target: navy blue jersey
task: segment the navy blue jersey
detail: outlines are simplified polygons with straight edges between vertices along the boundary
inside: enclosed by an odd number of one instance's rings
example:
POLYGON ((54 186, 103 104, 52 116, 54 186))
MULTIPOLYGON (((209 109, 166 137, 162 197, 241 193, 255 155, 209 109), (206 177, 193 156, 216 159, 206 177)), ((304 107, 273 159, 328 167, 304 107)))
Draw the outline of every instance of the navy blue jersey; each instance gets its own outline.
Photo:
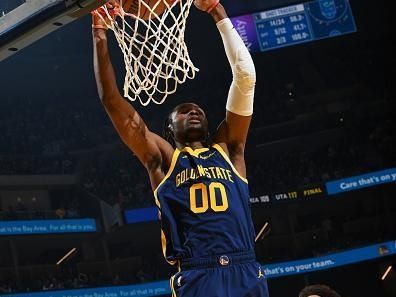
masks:
POLYGON ((215 144, 209 148, 205 148, 193 150, 188 147, 181 150, 175 150, 169 170, 164 179, 154 192, 156 203, 160 212, 162 228, 162 244, 164 256, 169 263, 174 264, 180 259, 204 257, 210 255, 250 251, 254 251, 254 229, 251 216, 248 185, 247 180, 238 173, 230 161, 227 155, 219 145, 215 144))

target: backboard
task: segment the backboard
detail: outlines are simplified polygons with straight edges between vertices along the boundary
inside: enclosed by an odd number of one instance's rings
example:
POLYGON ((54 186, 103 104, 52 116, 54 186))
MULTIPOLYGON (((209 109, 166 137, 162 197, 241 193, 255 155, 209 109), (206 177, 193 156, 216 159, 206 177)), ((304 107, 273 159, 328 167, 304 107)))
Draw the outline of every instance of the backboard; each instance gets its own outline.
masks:
POLYGON ((109 0, 2 0, 0 3, 0 61, 1 61, 61 27, 89 13, 93 10, 107 2, 109 0))

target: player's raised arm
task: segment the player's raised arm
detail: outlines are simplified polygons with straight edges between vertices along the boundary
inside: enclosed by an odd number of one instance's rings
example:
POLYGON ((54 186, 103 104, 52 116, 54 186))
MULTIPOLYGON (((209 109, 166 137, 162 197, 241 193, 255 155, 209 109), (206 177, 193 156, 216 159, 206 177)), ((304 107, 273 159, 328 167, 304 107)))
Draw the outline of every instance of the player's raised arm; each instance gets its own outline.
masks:
POLYGON ((232 69, 233 79, 229 92, 226 107, 226 118, 220 125, 215 136, 214 141, 220 144, 228 153, 232 162, 241 175, 246 176, 246 171, 244 159, 244 149, 253 111, 253 104, 256 76, 255 67, 250 54, 248 50, 227 15, 223 6, 214 0, 196 0, 195 5, 200 9, 209 12, 213 18, 221 35, 228 60, 232 69))
POLYGON ((119 92, 113 67, 108 52, 106 25, 95 12, 92 17, 93 21, 92 27, 94 56, 94 64, 95 76, 98 90, 101 101, 112 122, 118 133, 124 142, 134 153, 148 170, 153 188, 157 186, 164 176, 162 169, 162 165, 166 165, 170 163, 171 156, 173 152, 173 148, 163 139, 149 130, 143 120, 133 106, 123 98, 119 92))

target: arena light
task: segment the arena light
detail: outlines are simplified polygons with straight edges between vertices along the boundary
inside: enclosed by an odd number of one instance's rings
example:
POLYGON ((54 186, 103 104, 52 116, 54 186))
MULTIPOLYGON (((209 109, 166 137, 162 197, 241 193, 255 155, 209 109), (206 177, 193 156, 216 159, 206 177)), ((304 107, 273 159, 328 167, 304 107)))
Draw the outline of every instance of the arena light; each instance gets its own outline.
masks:
POLYGON ((74 248, 72 249, 59 260, 56 264, 57 265, 61 264, 63 261, 67 259, 70 255, 76 251, 76 248, 74 248))
POLYGON ((258 234, 255 239, 255 242, 259 241, 258 240, 261 236, 267 227, 268 226, 268 222, 266 222, 258 234))
POLYGON ((381 279, 381 280, 385 280, 385 279, 389 273, 391 271, 392 267, 390 264, 389 266, 382 276, 381 279))

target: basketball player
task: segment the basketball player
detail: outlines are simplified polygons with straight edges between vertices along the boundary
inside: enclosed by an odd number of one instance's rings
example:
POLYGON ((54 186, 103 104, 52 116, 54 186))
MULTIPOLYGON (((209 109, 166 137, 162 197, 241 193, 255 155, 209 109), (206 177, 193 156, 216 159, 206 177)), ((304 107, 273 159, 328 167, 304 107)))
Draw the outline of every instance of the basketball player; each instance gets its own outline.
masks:
POLYGON ((99 95, 102 103, 120 137, 147 169, 161 219, 161 235, 164 256, 170 264, 177 265, 179 272, 172 276, 170 282, 173 296, 238 297, 268 296, 267 283, 260 266, 256 261, 254 251, 254 243, 255 233, 250 212, 249 195, 244 156, 244 149, 253 111, 253 102, 255 83, 255 68, 249 52, 233 26, 222 5, 212 0, 195 0, 195 6, 200 10, 208 12, 212 16, 221 35, 227 56, 232 69, 233 77, 226 105, 226 116, 212 139, 208 139, 208 122, 204 111, 196 103, 186 103, 175 107, 168 117, 163 138, 149 130, 144 121, 130 103, 121 96, 116 84, 116 79, 109 56, 105 26, 97 15, 93 14, 94 68, 99 95))

